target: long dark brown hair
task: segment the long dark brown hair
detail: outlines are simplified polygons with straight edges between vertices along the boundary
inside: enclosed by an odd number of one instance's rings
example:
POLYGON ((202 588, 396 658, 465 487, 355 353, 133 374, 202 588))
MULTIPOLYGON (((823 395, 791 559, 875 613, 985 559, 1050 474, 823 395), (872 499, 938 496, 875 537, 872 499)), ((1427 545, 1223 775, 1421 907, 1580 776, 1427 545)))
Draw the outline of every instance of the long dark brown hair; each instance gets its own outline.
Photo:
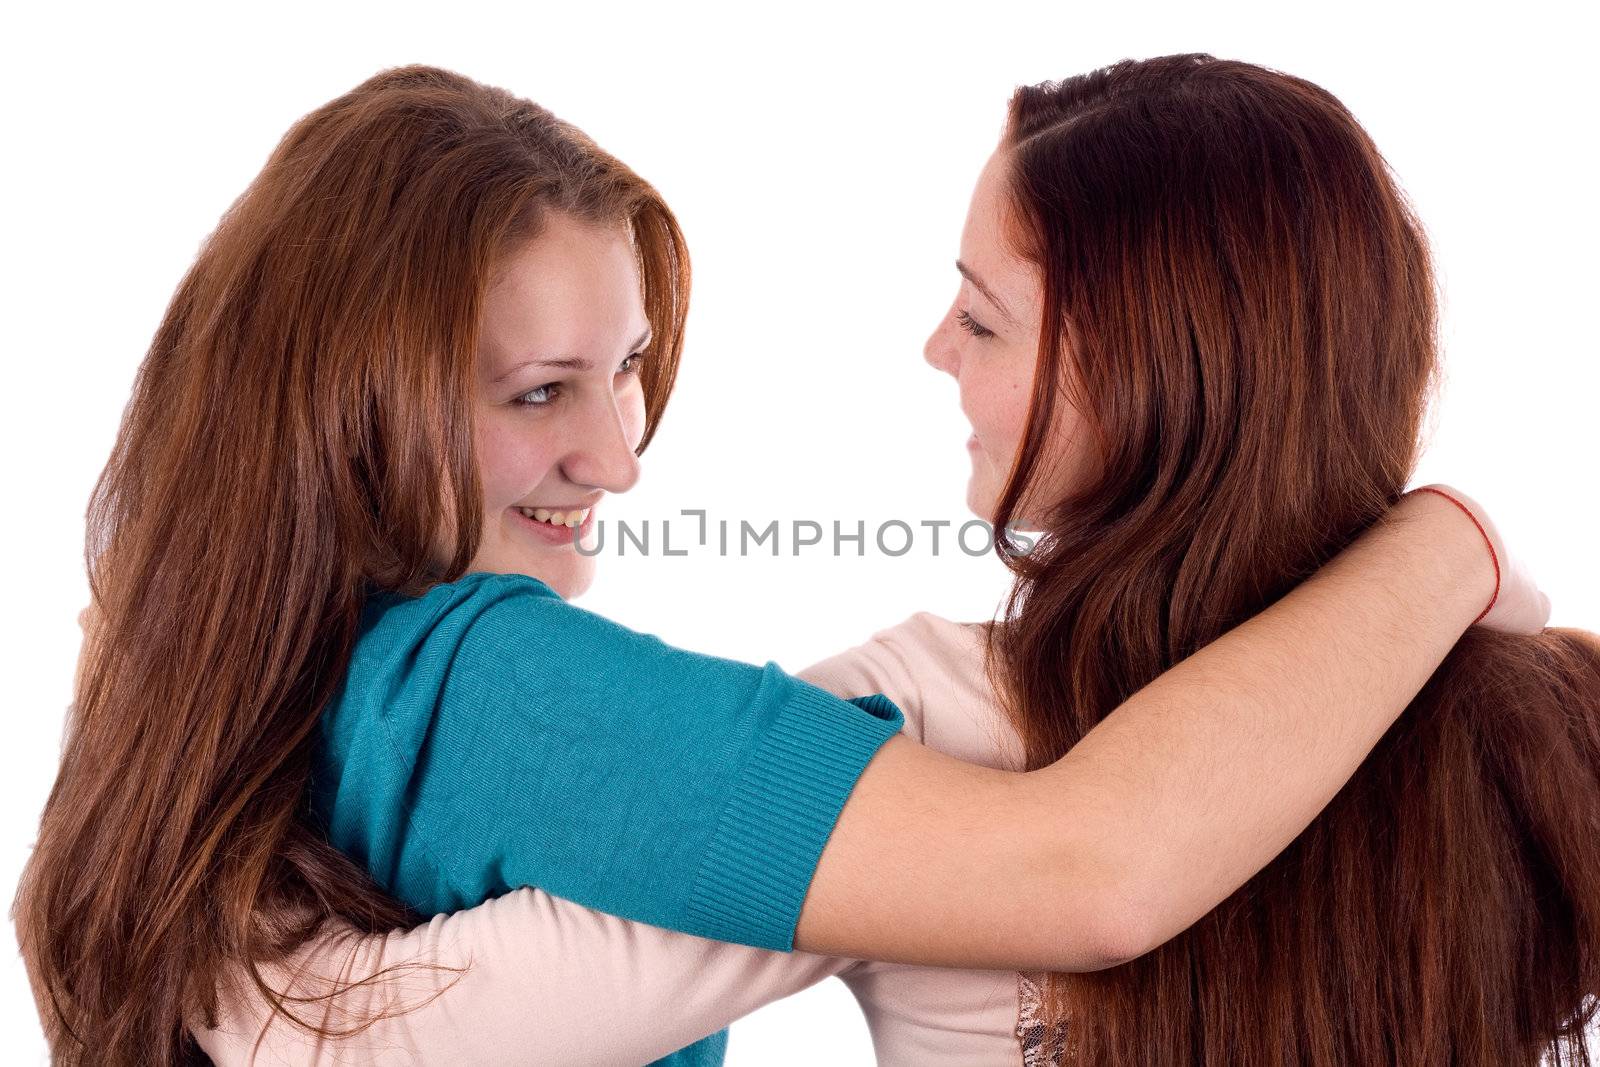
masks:
POLYGON ((411 66, 383 71, 296 122, 208 239, 178 287, 142 364, 112 453, 88 506, 86 556, 98 623, 85 648, 62 762, 16 902, 17 930, 51 1049, 58 1063, 108 1065, 182 1062, 199 1058, 184 1022, 214 1022, 224 964, 244 959, 263 994, 287 1012, 253 965, 283 957, 332 915, 370 932, 405 925, 413 918, 309 824, 306 799, 314 726, 347 667, 365 590, 376 587, 413 593, 462 574, 476 551, 483 516, 471 425, 480 314, 494 272, 556 212, 630 228, 655 339, 641 367, 648 416, 641 451, 656 429, 677 371, 690 281, 686 249, 675 220, 656 191, 579 131, 527 100, 439 68, 411 66), (442 575, 431 558, 443 516, 454 516, 453 558, 442 575))
MULTIPOLYGON (((1044 315, 1029 427, 994 523, 1003 530, 1042 463, 1053 404, 1068 397, 1089 423, 1101 469, 1054 504, 1037 547, 1001 546, 1016 579, 1003 624, 992 631, 989 663, 1033 769, 1053 762, 1132 692, 1290 590, 1395 503, 1413 470, 1437 368, 1435 284, 1423 229, 1369 137, 1334 96, 1303 79, 1198 53, 1127 62, 1014 93, 1002 148, 1009 164, 1011 240, 1042 274, 1044 315)), ((1117 1067, 1417 1067, 1589 1062, 1581 1037, 1600 993, 1600 645, 1580 630, 1515 636, 1470 631, 1332 804, 1282 855, 1183 935, 1130 963, 1101 973, 1047 976, 1044 1026, 1062 1063, 1117 1067)))

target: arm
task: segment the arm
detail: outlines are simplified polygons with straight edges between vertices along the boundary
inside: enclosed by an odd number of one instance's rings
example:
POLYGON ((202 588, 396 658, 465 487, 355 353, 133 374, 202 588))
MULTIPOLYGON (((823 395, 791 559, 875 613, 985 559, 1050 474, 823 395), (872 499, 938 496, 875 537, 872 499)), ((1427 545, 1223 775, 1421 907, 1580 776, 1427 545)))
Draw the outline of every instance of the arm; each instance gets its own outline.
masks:
POLYGON ((985 968, 1089 970, 1124 962, 1180 932, 1247 880, 1302 831, 1344 783, 1490 599, 1495 579, 1481 536, 1454 505, 1430 493, 1405 498, 1386 519, 1284 599, 1167 672, 1109 715, 1059 762, 1019 775, 972 766, 895 736, 883 745, 859 779, 822 854, 796 929, 795 945, 806 950, 896 961, 985 968))
POLYGON ((1023 775, 973 766, 894 736, 904 716, 881 695, 843 701, 778 670, 688 653, 573 606, 525 575, 473 575, 385 611, 352 660, 344 700, 322 720, 327 752, 313 779, 331 840, 423 915, 452 911, 525 884, 611 914, 710 938, 784 951, 798 946, 821 954, 959 966, 1045 968, 1102 966, 1131 954, 1168 923, 1186 924, 1247 877, 1302 828, 1411 697, 1487 596, 1490 579, 1476 532, 1446 501, 1414 500, 1296 593, 1138 694, 1056 767, 1023 775), (1293 797, 1274 797, 1256 780, 1286 756, 1316 755, 1293 797), (1408 663, 1383 659, 1401 633, 1417 647, 1408 663), (1336 683, 1335 669, 1371 659, 1366 675, 1336 683), (1198 841, 1212 850, 1205 862, 1186 858, 1198 841))
POLYGON ((361 1032, 321 1039, 275 1014, 239 966, 221 996, 217 1029, 193 1028, 198 1043, 218 1067, 248 1064, 355 1065, 558 1063, 648 1063, 716 1032, 745 1014, 842 971, 855 961, 717 942, 617 918, 526 887, 462 912, 440 916, 413 930, 361 936, 343 921, 331 921, 286 960, 262 966, 269 985, 294 997, 326 997, 348 985, 374 979, 335 997, 290 1005, 303 1020, 337 1033, 370 1022, 361 1032))

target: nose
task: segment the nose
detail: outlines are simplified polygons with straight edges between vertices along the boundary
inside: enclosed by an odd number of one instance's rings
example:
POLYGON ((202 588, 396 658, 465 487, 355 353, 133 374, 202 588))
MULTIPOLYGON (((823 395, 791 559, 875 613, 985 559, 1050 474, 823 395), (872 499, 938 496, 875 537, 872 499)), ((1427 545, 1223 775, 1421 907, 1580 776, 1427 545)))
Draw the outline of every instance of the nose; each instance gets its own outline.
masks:
POLYGON ((642 410, 636 411, 625 402, 620 405, 614 398, 600 403, 591 414, 583 443, 568 455, 562 466, 566 478, 576 484, 613 493, 625 492, 638 482, 641 462, 635 451, 642 427, 642 410))
POLYGON ((949 316, 947 315, 939 324, 926 341, 923 352, 925 361, 934 368, 957 377, 958 365, 958 351, 949 332, 949 316))

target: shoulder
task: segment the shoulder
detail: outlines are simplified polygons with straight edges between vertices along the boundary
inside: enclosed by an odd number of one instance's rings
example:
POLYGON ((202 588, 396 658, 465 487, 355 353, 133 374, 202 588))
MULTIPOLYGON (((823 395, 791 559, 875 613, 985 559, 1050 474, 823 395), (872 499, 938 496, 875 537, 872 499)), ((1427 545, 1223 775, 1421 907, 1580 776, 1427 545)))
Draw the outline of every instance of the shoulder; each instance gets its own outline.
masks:
MULTIPOLYGON (((762 666, 679 647, 565 600, 543 581, 521 574, 472 573, 455 582, 436 585, 414 600, 391 600, 363 640, 368 646, 353 684, 384 699, 390 719, 407 709, 418 739, 458 728, 474 739, 486 720, 521 730, 543 729, 571 738, 587 731, 631 738, 642 732, 684 738, 697 731, 756 727, 789 703, 803 686, 771 663, 762 666)), ((882 709, 865 709, 883 718, 882 709)))
POLYGON ((437 583, 415 597, 388 590, 372 592, 363 607, 360 628, 340 693, 324 715, 323 730, 337 751, 350 750, 364 731, 377 731, 371 743, 413 754, 437 729, 457 723, 472 727, 479 718, 507 714, 496 697, 511 691, 529 694, 516 707, 526 709, 560 688, 566 659, 562 652, 577 635, 567 616, 580 613, 543 582, 524 575, 474 572, 452 582, 437 583), (531 676, 550 685, 530 686, 531 676))
POLYGON ((923 742, 947 754, 984 766, 1019 770, 1023 764, 1021 740, 1005 714, 987 667, 987 647, 990 622, 957 622, 924 611, 879 635, 883 641, 896 648, 921 679, 923 742))
POLYGON ((1012 766, 1021 756, 1014 750, 1015 734, 1004 719, 984 667, 988 623, 957 622, 929 612, 917 612, 897 624, 874 632, 866 641, 801 671, 799 676, 843 696, 880 691, 901 708, 906 717, 906 732, 922 743, 959 758, 989 766, 1012 766))
POLYGON ((981 654, 984 624, 958 623, 928 612, 917 612, 899 623, 876 631, 865 641, 823 660, 800 672, 800 676, 815 681, 820 678, 831 688, 833 683, 853 685, 894 685, 908 697, 930 670, 957 661, 964 662, 974 654, 981 654))
POLYGON ((392 590, 376 590, 369 593, 362 608, 358 644, 381 646, 419 637, 436 638, 461 630, 486 612, 521 606, 558 606, 566 604, 555 591, 544 582, 526 575, 474 572, 453 581, 436 583, 417 596, 408 595, 392 590))
POLYGON ((371 595, 364 607, 354 666, 367 664, 408 669, 478 657, 503 662, 508 653, 520 660, 543 650, 559 654, 578 646, 598 652, 624 644, 657 645, 658 641, 568 601, 542 580, 517 573, 473 572, 452 582, 438 583, 416 597, 385 591, 371 595))
POLYGON ((905 732, 920 740, 922 736, 920 684, 914 665, 914 657, 908 659, 904 645, 897 633, 913 620, 909 619, 896 626, 876 631, 865 641, 813 664, 797 673, 800 678, 840 696, 851 697, 881 692, 900 707, 906 718, 905 732))
POLYGON ((903 649, 902 654, 939 663, 948 663, 982 653, 989 623, 954 621, 929 612, 917 612, 895 626, 879 631, 873 638, 903 649))
POLYGON ((479 571, 470 573, 450 582, 435 583, 418 596, 408 596, 392 590, 378 590, 369 596, 364 611, 364 621, 370 624, 398 620, 415 623, 425 620, 436 620, 447 616, 480 612, 494 605, 507 602, 530 601, 566 604, 559 594, 542 580, 523 574, 479 571))

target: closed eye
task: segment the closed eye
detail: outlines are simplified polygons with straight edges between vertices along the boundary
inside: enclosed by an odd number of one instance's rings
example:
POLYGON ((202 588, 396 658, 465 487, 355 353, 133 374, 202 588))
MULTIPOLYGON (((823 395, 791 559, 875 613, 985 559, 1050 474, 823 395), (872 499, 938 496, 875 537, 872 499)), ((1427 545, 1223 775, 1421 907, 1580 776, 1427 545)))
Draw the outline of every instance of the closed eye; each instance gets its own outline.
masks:
POLYGON ((959 310, 955 317, 957 323, 960 328, 977 338, 986 338, 994 336, 994 332, 978 323, 966 310, 959 310))

